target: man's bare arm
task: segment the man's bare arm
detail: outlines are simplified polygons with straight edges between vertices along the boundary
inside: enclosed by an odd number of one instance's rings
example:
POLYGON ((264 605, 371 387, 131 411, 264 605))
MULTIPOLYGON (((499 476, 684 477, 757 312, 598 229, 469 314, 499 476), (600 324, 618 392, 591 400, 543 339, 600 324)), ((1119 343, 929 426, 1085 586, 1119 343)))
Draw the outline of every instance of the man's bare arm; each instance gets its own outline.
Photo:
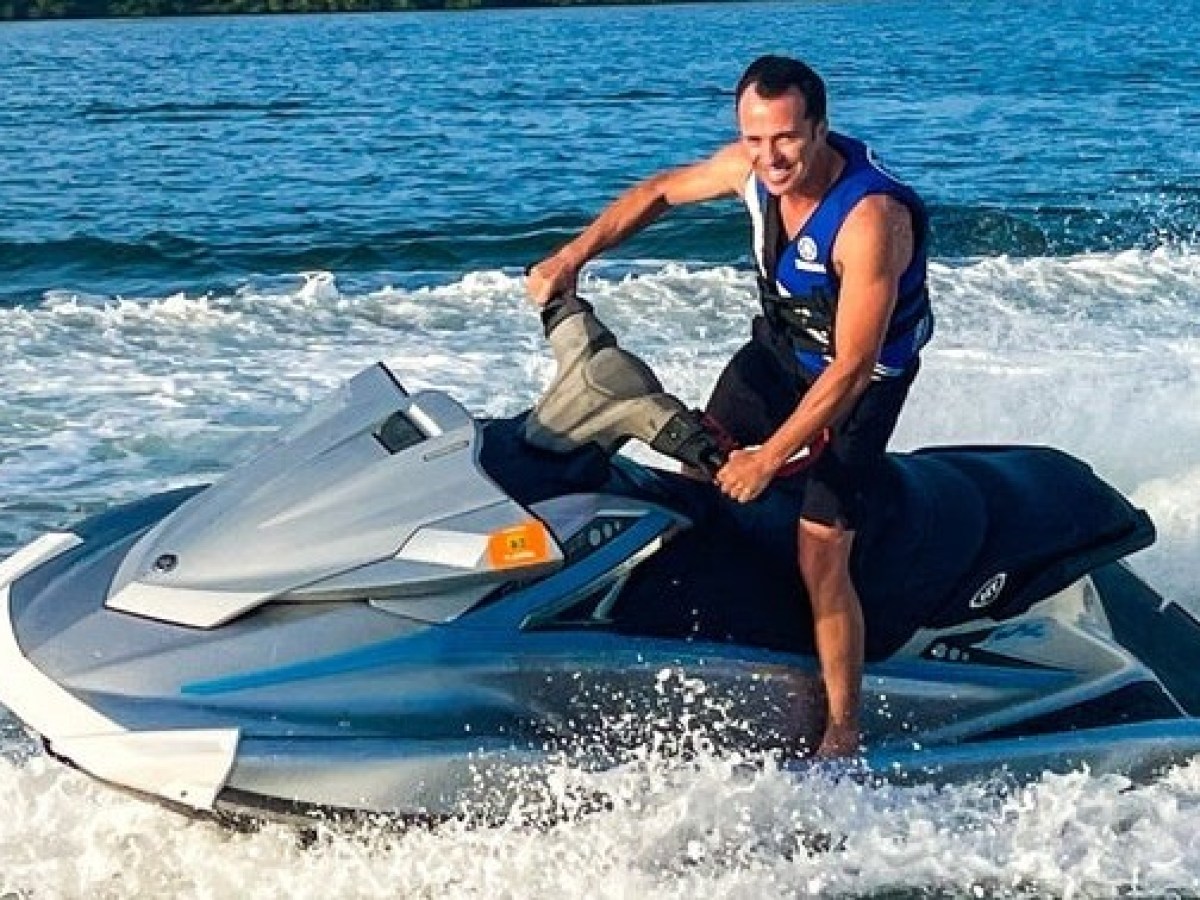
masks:
POLYGON ((671 207, 714 199, 739 193, 750 169, 750 164, 743 148, 737 143, 728 145, 709 158, 693 164, 663 172, 639 182, 624 192, 612 203, 577 237, 531 269, 528 290, 535 303, 542 305, 560 292, 574 290, 579 271, 586 263, 649 225, 671 207))

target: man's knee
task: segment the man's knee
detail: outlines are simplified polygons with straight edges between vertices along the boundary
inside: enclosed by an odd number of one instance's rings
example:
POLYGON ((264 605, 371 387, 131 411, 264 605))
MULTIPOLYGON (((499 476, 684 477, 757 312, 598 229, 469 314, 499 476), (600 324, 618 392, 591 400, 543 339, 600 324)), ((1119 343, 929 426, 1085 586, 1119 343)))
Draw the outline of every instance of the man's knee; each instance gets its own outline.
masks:
POLYGON ((800 572, 810 594, 830 589, 838 589, 849 582, 849 561, 854 532, 839 523, 831 525, 801 519, 797 531, 797 555, 800 572))

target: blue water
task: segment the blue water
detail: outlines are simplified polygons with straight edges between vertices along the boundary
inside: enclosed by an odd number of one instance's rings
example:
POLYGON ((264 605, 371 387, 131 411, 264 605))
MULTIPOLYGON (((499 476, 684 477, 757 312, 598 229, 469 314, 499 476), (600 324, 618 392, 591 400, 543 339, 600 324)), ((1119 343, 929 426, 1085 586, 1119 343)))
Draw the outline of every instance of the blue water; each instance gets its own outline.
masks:
MULTIPOLYGON (((409 387, 443 386, 477 412, 500 415, 525 407, 553 372, 519 271, 575 233, 619 190, 651 172, 707 154, 734 135, 731 88, 748 59, 767 51, 801 54, 829 79, 833 126, 865 138, 928 199, 934 226, 931 286, 940 324, 897 431, 895 446, 1014 441, 1055 444, 1083 458, 1154 517, 1160 539, 1130 564, 1166 597, 1200 610, 1200 55, 1200 2, 1069 0, 1065 3, 846 0, 457 13, 37 23, 0 25, 0 558, 43 531, 152 490, 212 478, 356 369, 382 358, 409 387)), ((1141 787, 1080 773, 1027 786, 868 789, 764 772, 750 779, 722 758, 611 773, 598 788, 619 799, 611 811, 536 833, 520 828, 326 836, 304 845, 285 829, 235 835, 110 791, 41 757, 0 710, 0 898, 165 896, 434 897, 1200 896, 1200 761, 1141 787), (836 835, 834 852, 811 852, 811 833, 836 835)), ((755 303, 744 214, 731 202, 678 212, 587 269, 581 286, 611 326, 689 403, 702 403, 724 361, 742 342, 755 303)))
MULTIPOLYGON (((1200 221, 1200 4, 1178 3, 1169 22, 1149 0, 1044 4, 933 2, 839 2, 480 12, 434 16, 387 15, 15 24, 0 32, 0 263, 6 272, 0 302, 36 302, 48 288, 120 294, 228 288, 251 274, 329 268, 354 285, 438 283, 479 267, 517 267, 562 242, 631 179, 708 153, 733 134, 730 88, 747 60, 766 49, 801 54, 830 80, 833 125, 872 140, 890 165, 920 187, 932 205, 938 256, 1050 255, 1195 242, 1200 221)), ((746 259, 741 212, 730 204, 668 223, 628 250, 628 256, 735 262, 746 259)))

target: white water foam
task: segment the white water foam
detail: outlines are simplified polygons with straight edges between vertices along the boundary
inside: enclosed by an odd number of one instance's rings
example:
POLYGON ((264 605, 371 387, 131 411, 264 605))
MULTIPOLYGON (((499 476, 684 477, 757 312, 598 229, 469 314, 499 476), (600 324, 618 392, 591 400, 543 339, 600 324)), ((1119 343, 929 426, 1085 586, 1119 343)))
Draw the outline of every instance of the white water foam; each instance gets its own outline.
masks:
POLYGON ((1193 823, 1200 810, 1200 762, 1176 769, 1152 785, 1132 786, 1120 778, 1075 773, 1017 786, 999 781, 948 788, 872 785, 818 776, 802 780, 770 766, 749 769, 729 759, 702 758, 686 763, 640 763, 590 777, 565 771, 556 774, 563 791, 602 790, 613 800, 612 808, 543 828, 517 824, 480 829, 454 822, 435 828, 399 829, 391 823, 366 824, 351 832, 320 826, 306 833, 278 825, 247 833, 182 816, 104 787, 38 756, 19 766, 0 760, 0 798, 12 813, 0 821, 0 896, 28 898, 115 898, 153 896, 514 898, 556 896, 679 898, 754 898, 843 895, 1009 897, 1189 896, 1200 892, 1200 848, 1193 823))
MULTIPOLYGON (((515 825, 477 831, 453 824, 433 831, 322 832, 312 844, 277 826, 248 835, 189 820, 110 790, 38 756, 8 728, 0 738, 0 897, 259 896, 438 896, 765 897, 946 892, 972 896, 1200 895, 1200 850, 1194 824, 1200 802, 1200 761, 1145 787, 1083 774, 1045 778, 1029 786, 863 787, 851 781, 799 780, 767 766, 750 773, 726 759, 646 763, 599 775, 553 774, 573 796, 592 787, 618 799, 613 809, 542 830, 515 825)), ((226 296, 115 299, 52 294, 37 306, 0 310, 0 486, 0 544, 6 552, 41 529, 161 486, 207 478, 247 452, 253 443, 361 367, 383 358, 410 388, 445 386, 479 414, 512 414, 532 398, 554 368, 517 278, 485 271, 444 287, 344 295, 331 275, 267 278, 226 296)), ((935 265, 931 275, 940 325, 894 442, 900 450, 932 443, 1039 442, 1081 455, 1153 516, 1160 542, 1134 558, 1134 567, 1168 597, 1196 609, 1200 573, 1200 256, 1179 250, 1054 259, 983 259, 935 265)), ((751 279, 735 270, 663 266, 635 278, 586 277, 582 287, 607 323, 689 403, 701 404, 720 367, 742 340, 755 303, 751 279)))

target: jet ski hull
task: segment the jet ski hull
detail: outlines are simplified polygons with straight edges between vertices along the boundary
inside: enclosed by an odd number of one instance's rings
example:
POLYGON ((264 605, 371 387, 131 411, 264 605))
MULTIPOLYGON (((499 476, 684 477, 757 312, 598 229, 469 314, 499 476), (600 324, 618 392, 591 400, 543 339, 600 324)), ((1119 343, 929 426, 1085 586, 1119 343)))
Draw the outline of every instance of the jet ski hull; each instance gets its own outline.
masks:
MULTIPOLYGON (((105 607, 106 587, 131 544, 190 496, 188 491, 157 496, 82 524, 76 531, 45 536, 5 563, 0 580, 0 667, 6 674, 2 700, 64 761, 106 781, 194 810, 297 819, 322 811, 429 817, 506 815, 517 802, 541 814, 563 805, 543 779, 554 761, 586 769, 611 766, 647 743, 788 751, 819 733, 821 704, 817 671, 811 655, 707 637, 629 633, 646 623, 620 613, 654 601, 663 573, 679 562, 654 555, 672 520, 627 530, 587 572, 564 571, 506 596, 450 623, 421 622, 362 602, 294 602, 269 605, 218 629, 201 629, 150 620, 105 607), (619 588, 606 616, 595 616, 596 591, 619 588)), ((1183 641, 1181 610, 1162 601, 1121 564, 1112 563, 1007 622, 984 620, 916 632, 901 649, 867 668, 864 728, 872 773, 894 780, 957 780, 1003 772, 1020 778, 1079 766, 1143 778, 1200 752, 1200 727, 1153 670, 1114 640, 1109 622, 1140 622, 1142 644, 1153 644, 1147 621, 1183 641)), ((1183 697, 1188 686, 1168 672, 1183 697)))

